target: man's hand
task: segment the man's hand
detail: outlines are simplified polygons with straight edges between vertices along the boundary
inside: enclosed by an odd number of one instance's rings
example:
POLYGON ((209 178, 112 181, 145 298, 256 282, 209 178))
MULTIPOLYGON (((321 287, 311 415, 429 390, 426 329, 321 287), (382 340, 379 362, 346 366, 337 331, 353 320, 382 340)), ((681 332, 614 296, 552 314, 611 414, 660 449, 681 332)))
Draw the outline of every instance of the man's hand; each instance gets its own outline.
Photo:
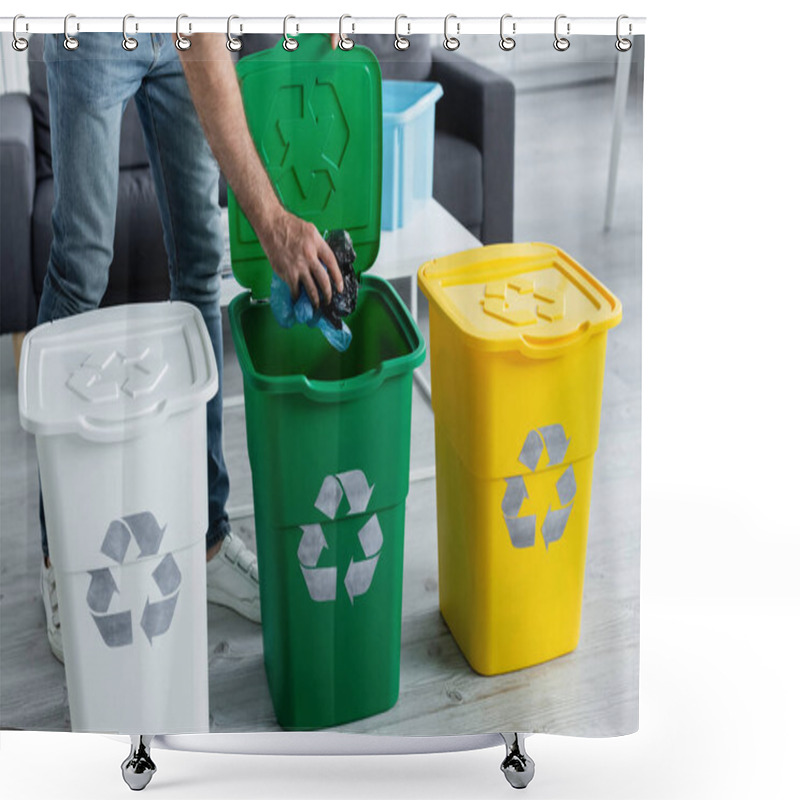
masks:
POLYGON ((329 303, 331 299, 331 281, 341 293, 344 287, 343 279, 334 254, 313 224, 304 221, 284 210, 272 223, 261 242, 273 269, 290 288, 294 299, 298 298, 300 286, 304 287, 313 305, 318 306, 321 299, 317 287, 321 288, 325 303, 329 303), (329 280, 323 262, 330 274, 329 280))
MULTIPOLYGON (((233 62, 225 46, 226 36, 217 34, 194 34, 190 48, 182 52, 180 56, 193 101, 211 149, 275 271, 290 287, 295 299, 302 285, 316 307, 322 298, 327 302, 332 297, 331 280, 340 292, 343 288, 342 277, 333 253, 312 224, 303 221, 286 210, 278 199, 250 135, 233 62), (320 261, 328 267, 327 273, 320 261)), ((338 35, 331 35, 331 46, 336 47, 338 35)))

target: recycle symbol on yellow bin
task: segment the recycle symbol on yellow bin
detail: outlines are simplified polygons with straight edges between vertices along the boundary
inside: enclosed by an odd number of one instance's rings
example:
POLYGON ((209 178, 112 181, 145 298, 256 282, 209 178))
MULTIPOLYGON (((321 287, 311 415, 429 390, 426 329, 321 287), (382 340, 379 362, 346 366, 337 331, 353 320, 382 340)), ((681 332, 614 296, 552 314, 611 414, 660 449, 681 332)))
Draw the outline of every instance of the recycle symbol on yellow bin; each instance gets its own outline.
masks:
MULTIPOLYGON (((133 614, 131 610, 110 611, 115 594, 121 592, 109 567, 89 571, 90 581, 86 599, 93 619, 104 642, 108 647, 122 647, 133 643, 133 614)), ((139 549, 138 558, 157 555, 167 526, 161 527, 153 514, 148 511, 129 515, 113 521, 107 529, 100 551, 119 565, 124 564, 131 540, 135 539, 139 549)), ((155 637, 165 634, 171 626, 178 598, 182 575, 171 553, 167 553, 152 572, 154 594, 157 599, 151 602, 149 592, 138 623, 151 645, 155 637)))
MULTIPOLYGON (((328 567, 317 567, 323 550, 329 547, 321 524, 300 525, 303 532, 297 552, 301 570, 311 599, 316 602, 327 602, 336 600, 338 579, 338 570, 336 566, 328 567)), ((348 516, 366 513, 374 487, 369 485, 364 473, 360 469, 325 476, 314 506, 330 520, 335 519, 344 497, 349 505, 348 516)), ((344 586, 352 605, 355 597, 366 594, 372 583, 383 542, 383 536, 377 513, 373 513, 358 532, 358 538, 365 558, 360 560, 351 559, 344 578, 344 586)))
MULTIPOLYGON (((537 532, 537 518, 535 514, 520 516, 523 504, 528 495, 524 475, 505 478, 507 486, 502 503, 502 510, 511 541, 515 548, 525 548, 534 546, 537 532)), ((558 466, 564 462, 569 442, 562 425, 554 424, 531 430, 527 436, 517 460, 534 473, 545 450, 549 460, 548 467, 558 466)), ((541 525, 541 533, 546 549, 563 536, 572 508, 577 489, 573 466, 569 463, 556 482, 556 489, 560 507, 549 506, 541 525)))

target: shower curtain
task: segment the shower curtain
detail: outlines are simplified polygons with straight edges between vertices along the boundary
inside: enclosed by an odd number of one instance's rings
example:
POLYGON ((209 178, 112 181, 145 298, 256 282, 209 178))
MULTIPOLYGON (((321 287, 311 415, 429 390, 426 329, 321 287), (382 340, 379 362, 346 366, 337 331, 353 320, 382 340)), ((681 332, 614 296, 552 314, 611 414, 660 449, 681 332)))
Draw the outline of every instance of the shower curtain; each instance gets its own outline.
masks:
MULTIPOLYGON (((284 50, 281 37, 244 34, 242 51, 221 48, 218 57, 236 64, 250 128, 280 200, 301 218, 320 220, 333 198, 356 195, 371 208, 371 222, 340 208, 336 227, 349 228, 364 268, 350 354, 339 357, 316 328, 280 329, 240 284, 243 263, 264 256, 241 197, 215 174, 204 190, 213 193, 217 242, 193 242, 193 257, 219 256, 203 287, 175 288, 190 273, 174 243, 209 203, 173 196, 196 190, 181 182, 214 163, 190 105, 172 35, 140 34, 137 49, 123 50, 120 35, 84 33, 71 51, 61 35, 31 35, 27 53, 4 47, 2 186, 2 573, 0 577, 0 718, 5 729, 115 731, 113 704, 125 694, 91 697, 85 674, 128 651, 132 664, 158 664, 172 630, 189 624, 184 652, 208 636, 194 656, 189 699, 205 692, 198 725, 166 720, 164 733, 332 729, 346 733, 434 736, 512 730, 595 737, 629 734, 638 728, 641 358, 642 117, 644 37, 622 52, 608 36, 575 36, 562 51, 550 36, 527 36, 506 52, 490 37, 464 37, 457 53, 442 47, 440 37, 412 36, 407 51, 390 36, 356 35, 353 54, 299 36, 296 53, 284 50), (220 387, 215 413, 221 417, 221 453, 213 451, 208 418, 188 434, 147 431, 153 474, 134 470, 135 424, 123 414, 119 437, 102 442, 66 420, 85 401, 140 403, 138 392, 168 386, 162 403, 189 396, 169 383, 175 370, 197 371, 201 362, 220 387), (258 557, 262 596, 260 625, 204 598, 202 543, 215 500, 226 509, 220 537, 231 531, 258 557), (67 668, 52 653, 42 601, 42 518, 63 512, 51 525, 64 566, 54 563, 67 668), (182 523, 149 506, 127 504, 142 483, 164 492, 175 450, 186 450, 176 470, 200 470, 194 483, 176 482, 194 526, 184 539, 169 539, 182 523), (175 340, 189 356, 159 350, 179 323, 130 315, 91 322, 95 300, 108 310, 170 300, 200 311, 175 340), (370 397, 346 412, 355 384, 397 362, 402 373, 398 402, 370 397), (109 103, 119 116, 106 137, 50 144, 52 138, 103 117, 109 103), (278 88, 259 105, 247 92, 247 63, 275 71, 278 88), (96 170, 95 200, 66 183, 68 157, 96 170), (55 320, 71 322, 54 338, 20 347, 21 336, 55 320), (363 706, 346 678, 373 663, 359 684, 378 699, 363 706), (508 344, 522 326, 539 349, 535 358, 508 344), (346 56, 364 59, 363 71, 344 89, 346 56), (414 101, 431 109, 430 128, 415 132, 414 101), (99 272, 74 272, 84 260, 111 265, 107 284, 99 272), (390 91, 421 90, 400 108, 390 108, 390 91), (92 515, 104 492, 118 499, 116 511, 92 515), (205 479, 224 462, 228 488, 205 479), (300 147, 317 149, 317 158, 292 160, 300 147), (320 449, 293 449, 307 432, 320 449), (308 76, 286 65, 288 55, 308 66, 308 76), (385 134, 391 112, 403 133, 385 134), (263 351, 253 341, 268 331, 273 338, 263 351), (97 198, 117 196, 114 214, 97 198), (290 375, 300 376, 296 395, 287 388, 290 375), (369 441, 350 448, 364 429, 369 441)), ((167 701, 180 687, 163 684, 156 668, 134 691, 167 701)))

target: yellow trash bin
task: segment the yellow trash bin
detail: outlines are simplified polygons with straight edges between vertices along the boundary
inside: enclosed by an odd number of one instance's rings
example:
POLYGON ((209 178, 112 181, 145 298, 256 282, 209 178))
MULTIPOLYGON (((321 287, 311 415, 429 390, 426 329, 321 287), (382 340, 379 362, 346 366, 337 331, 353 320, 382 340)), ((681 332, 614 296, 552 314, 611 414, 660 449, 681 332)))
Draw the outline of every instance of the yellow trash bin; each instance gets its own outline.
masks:
POLYGON ((607 331, 621 320, 621 301, 569 256, 550 244, 489 245, 428 262, 419 269, 419 283, 430 303, 430 344, 436 447, 438 543, 441 612, 461 650, 476 672, 489 675, 527 667, 570 652, 578 646, 593 464, 598 441, 607 331))

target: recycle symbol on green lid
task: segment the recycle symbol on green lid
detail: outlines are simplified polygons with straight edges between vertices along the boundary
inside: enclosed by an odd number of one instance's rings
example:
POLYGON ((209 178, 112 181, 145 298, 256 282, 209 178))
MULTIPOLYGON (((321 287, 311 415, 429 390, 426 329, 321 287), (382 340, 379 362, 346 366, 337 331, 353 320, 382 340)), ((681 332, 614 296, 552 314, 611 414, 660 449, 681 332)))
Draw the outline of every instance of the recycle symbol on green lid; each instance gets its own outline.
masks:
MULTIPOLYGON (((316 602, 334 601, 337 595, 338 567, 317 567, 324 549, 329 547, 321 524, 300 525, 303 532, 298 549, 298 560, 311 599, 316 602)), ((369 485, 363 471, 355 470, 324 477, 323 481, 314 506, 331 520, 335 519, 344 497, 349 505, 347 516, 362 514, 367 511, 374 487, 369 485)), ((383 536, 377 513, 373 513, 358 532, 358 537, 365 559, 356 560, 351 557, 343 582, 352 605, 355 597, 366 594, 371 586, 383 543, 383 536)))
POLYGON ((295 210, 306 215, 317 213, 327 208, 336 190, 339 174, 350 139, 349 127, 334 83, 315 82, 300 86, 283 86, 278 91, 265 130, 265 152, 274 154, 269 163, 270 174, 282 199, 295 198, 295 210))
MULTIPOLYGON (((519 516, 523 504, 528 495, 524 474, 504 479, 507 485, 502 504, 502 511, 512 544, 516 548, 527 548, 535 545, 538 518, 534 515, 519 516)), ((570 441, 561 424, 553 424, 529 431, 518 458, 519 462, 535 472, 542 456, 546 450, 549 468, 563 464, 570 441)), ((572 508, 577 489, 573 467, 570 463, 555 482, 560 507, 549 507, 542 522, 540 531, 546 549, 563 536, 572 508)))
MULTIPOLYGON (((109 647, 122 647, 133 644, 134 632, 134 615, 131 609, 111 610, 116 594, 121 593, 110 567, 88 570, 90 581, 86 599, 94 622, 105 644, 109 647)), ((177 564, 171 553, 166 553, 151 574, 153 580, 152 595, 156 598, 151 602, 150 590, 137 623, 152 646, 154 637, 166 634, 171 626, 179 594, 182 576, 177 564)), ((125 516, 114 521, 108 526, 100 551, 110 559, 120 565, 124 564, 130 552, 131 539, 135 539, 139 552, 137 558, 142 558, 158 554, 166 527, 161 527, 152 513, 144 512, 125 516)))

